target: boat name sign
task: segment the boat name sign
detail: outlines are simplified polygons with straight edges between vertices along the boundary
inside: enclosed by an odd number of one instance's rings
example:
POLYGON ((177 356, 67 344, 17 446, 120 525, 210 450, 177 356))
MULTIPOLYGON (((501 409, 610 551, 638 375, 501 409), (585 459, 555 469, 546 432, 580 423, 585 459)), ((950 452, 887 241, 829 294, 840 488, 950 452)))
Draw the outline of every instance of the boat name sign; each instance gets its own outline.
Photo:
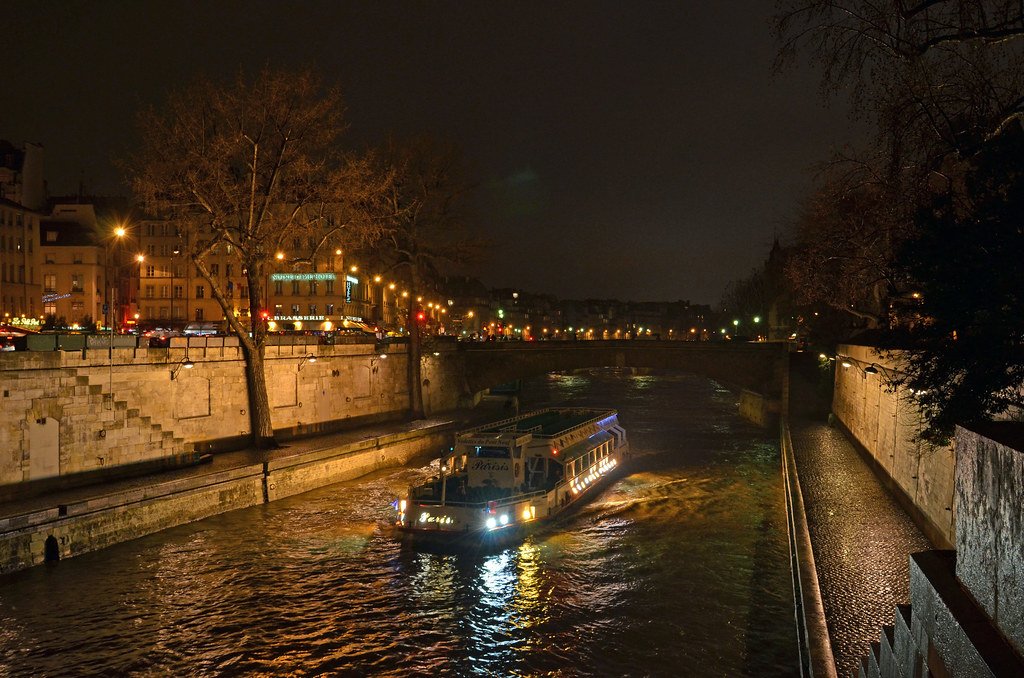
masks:
POLYGON ((485 459, 475 459, 470 464, 470 470, 474 471, 497 472, 506 472, 509 470, 509 466, 508 462, 504 462, 485 459))

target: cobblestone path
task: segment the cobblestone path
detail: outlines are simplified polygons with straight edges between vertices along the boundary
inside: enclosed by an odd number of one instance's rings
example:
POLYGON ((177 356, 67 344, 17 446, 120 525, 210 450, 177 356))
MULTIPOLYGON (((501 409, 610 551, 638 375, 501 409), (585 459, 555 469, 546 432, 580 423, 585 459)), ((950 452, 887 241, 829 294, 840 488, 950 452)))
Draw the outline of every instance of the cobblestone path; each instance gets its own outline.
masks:
POLYGON ((868 655, 870 642, 878 640, 883 625, 891 624, 896 605, 909 601, 909 554, 933 548, 897 502, 879 482, 870 468, 839 429, 817 422, 794 420, 791 424, 792 439, 827 623, 839 676, 855 675, 860 659, 868 655))

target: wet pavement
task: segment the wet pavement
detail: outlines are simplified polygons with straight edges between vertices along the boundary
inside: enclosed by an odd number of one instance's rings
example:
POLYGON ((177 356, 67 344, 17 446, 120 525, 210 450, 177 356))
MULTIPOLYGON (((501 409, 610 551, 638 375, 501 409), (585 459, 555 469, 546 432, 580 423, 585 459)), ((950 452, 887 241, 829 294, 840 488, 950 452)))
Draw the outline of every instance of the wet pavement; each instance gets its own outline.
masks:
POLYGON ((878 640, 882 626, 892 623, 896 605, 909 602, 909 554, 934 548, 890 493, 880 483, 869 466, 841 431, 822 422, 796 419, 790 423, 795 456, 829 633, 839 676, 855 675, 860 660, 870 652, 870 642, 878 640))

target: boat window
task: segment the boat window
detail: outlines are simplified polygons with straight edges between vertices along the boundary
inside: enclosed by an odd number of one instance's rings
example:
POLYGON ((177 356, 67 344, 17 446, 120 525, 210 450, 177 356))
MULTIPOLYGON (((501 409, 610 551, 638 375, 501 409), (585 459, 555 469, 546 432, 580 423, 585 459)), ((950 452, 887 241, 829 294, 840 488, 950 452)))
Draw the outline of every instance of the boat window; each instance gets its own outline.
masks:
POLYGON ((479 458, 509 458, 509 449, 502 447, 477 446, 475 452, 475 456, 479 458))

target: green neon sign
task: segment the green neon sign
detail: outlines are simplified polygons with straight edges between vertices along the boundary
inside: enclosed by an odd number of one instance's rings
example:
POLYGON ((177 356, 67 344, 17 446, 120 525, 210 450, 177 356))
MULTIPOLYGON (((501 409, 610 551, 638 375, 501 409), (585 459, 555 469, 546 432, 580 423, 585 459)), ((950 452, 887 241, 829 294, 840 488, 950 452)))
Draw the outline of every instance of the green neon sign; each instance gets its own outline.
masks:
POLYGON ((319 281, 336 280, 336 273, 274 273, 270 275, 272 281, 281 281, 285 282, 296 281, 319 281))

